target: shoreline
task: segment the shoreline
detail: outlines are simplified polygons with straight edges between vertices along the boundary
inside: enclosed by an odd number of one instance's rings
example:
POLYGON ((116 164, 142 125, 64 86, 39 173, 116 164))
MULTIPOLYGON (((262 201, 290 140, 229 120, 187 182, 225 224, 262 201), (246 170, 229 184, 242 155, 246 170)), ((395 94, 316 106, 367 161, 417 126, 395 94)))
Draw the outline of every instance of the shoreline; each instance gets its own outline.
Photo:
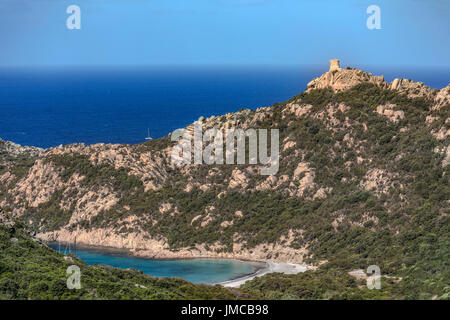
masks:
MULTIPOLYGON (((130 249, 111 247, 98 245, 88 245, 80 243, 78 248, 81 249, 104 251, 103 253, 109 253, 124 256, 128 256, 141 259, 147 259, 164 261, 171 260, 175 261, 178 260, 193 260, 204 259, 227 260, 232 260, 251 263, 256 267, 256 271, 223 281, 210 284, 211 285, 220 285, 226 287, 238 287, 248 281, 258 277, 264 276, 265 274, 279 272, 277 273, 292 274, 297 274, 311 268, 306 265, 302 265, 294 263, 256 260, 252 259, 232 258, 228 258, 211 256, 207 257, 203 256, 195 257, 173 257, 161 258, 147 257, 133 254, 136 253, 130 249)), ((44 241, 45 244, 54 250, 56 250, 49 245, 59 243, 54 241, 44 241)), ((60 241, 60 243, 65 245, 69 243, 60 241)))
POLYGON ((225 287, 232 287, 236 288, 241 286, 246 282, 254 279, 254 278, 263 276, 270 273, 296 274, 309 270, 308 266, 299 264, 274 262, 268 261, 270 262, 265 262, 266 267, 258 270, 252 274, 243 276, 238 278, 216 283, 225 287))
MULTIPOLYGON (((289 259, 293 256, 288 257, 284 256, 279 259, 255 254, 243 252, 228 252, 202 251, 201 248, 195 248, 187 250, 184 248, 172 251, 164 248, 161 251, 158 247, 157 250, 145 248, 133 248, 125 246, 121 246, 104 244, 94 244, 83 241, 77 241, 77 248, 97 249, 126 254, 133 257, 146 259, 161 260, 180 260, 203 259, 238 260, 238 261, 262 263, 272 262, 279 263, 296 264, 304 266, 302 256, 300 255, 295 259, 289 259)), ((44 236, 38 234, 36 238, 46 244, 59 242, 52 237, 44 236)), ((61 245, 72 244, 74 243, 72 242, 61 240, 61 245)))
MULTIPOLYGON (((212 255, 206 256, 198 255, 200 256, 159 256, 157 257, 149 255, 142 255, 138 254, 140 250, 136 251, 132 249, 126 248, 121 248, 110 246, 100 245, 96 245, 86 244, 81 242, 77 244, 77 249, 85 249, 95 251, 97 250, 105 252, 113 253, 117 255, 128 256, 140 259, 145 259, 165 261, 188 260, 208 259, 225 260, 231 260, 255 263, 266 264, 269 262, 262 259, 257 259, 237 257, 228 257, 212 255)), ((49 244, 57 244, 59 241, 52 241, 40 240, 45 244, 50 247, 49 244)), ((70 243, 65 241, 60 241, 61 245, 66 245, 70 243)), ((70 249, 73 251, 73 248, 70 249)))

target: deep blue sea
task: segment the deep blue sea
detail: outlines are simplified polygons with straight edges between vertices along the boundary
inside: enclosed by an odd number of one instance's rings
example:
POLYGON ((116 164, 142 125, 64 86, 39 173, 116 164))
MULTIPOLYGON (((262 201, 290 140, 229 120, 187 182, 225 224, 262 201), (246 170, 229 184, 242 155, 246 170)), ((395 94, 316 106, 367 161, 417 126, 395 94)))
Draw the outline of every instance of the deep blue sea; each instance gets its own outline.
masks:
MULTIPOLYGON (((127 143, 131 144, 143 142, 148 130, 153 138, 161 137, 178 128, 183 127, 202 116, 219 115, 245 108, 253 109, 284 101, 303 91, 310 80, 326 71, 329 66, 317 67, 237 67, 131 68, 30 68, 0 68, 0 138, 21 144, 45 147, 78 142, 89 144, 101 142, 108 143, 127 143)), ((361 68, 376 74, 383 74, 389 82, 395 77, 410 78, 436 88, 442 88, 448 84, 450 77, 450 70, 434 69, 411 69, 373 68, 361 68)))
MULTIPOLYGON (((262 265, 257 263, 223 259, 204 259, 182 260, 159 260, 138 258, 128 255, 125 251, 110 249, 90 247, 79 247, 76 252, 76 256, 91 265, 98 264, 103 264, 124 269, 131 268, 142 271, 147 274, 160 277, 177 277, 182 278, 194 283, 202 283, 211 284, 221 282, 254 273, 262 265)), ((74 251, 69 249, 65 245, 52 242, 48 245, 57 251, 64 253, 74 253, 74 251)))

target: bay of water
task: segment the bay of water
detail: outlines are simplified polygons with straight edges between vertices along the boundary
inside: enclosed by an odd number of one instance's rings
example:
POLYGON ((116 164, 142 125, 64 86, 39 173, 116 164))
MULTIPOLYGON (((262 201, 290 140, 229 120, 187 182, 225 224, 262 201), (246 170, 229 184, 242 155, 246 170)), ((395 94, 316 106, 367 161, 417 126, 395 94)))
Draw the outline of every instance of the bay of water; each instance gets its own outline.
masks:
MULTIPOLYGON (((88 68, 0 68, 0 138, 24 145, 47 147, 78 142, 89 144, 98 143, 127 143, 131 144, 143 142, 148 130, 153 138, 165 136, 175 129, 184 127, 203 116, 219 115, 245 108, 253 109, 284 101, 304 91, 309 81, 327 71, 328 65, 317 67, 182 67, 88 68)), ((434 88, 441 88, 447 85, 450 78, 450 70, 436 69, 403 69, 360 67, 375 74, 383 74, 389 82, 395 77, 409 78, 420 81, 434 88)))
MULTIPOLYGON (((130 256, 126 251, 118 250, 83 246, 77 248, 76 256, 88 264, 92 265, 97 264, 102 264, 123 269, 131 268, 142 271, 149 275, 160 277, 177 277, 185 279, 193 283, 197 283, 212 284, 244 276, 255 272, 264 265, 259 263, 225 259, 200 259, 178 260, 160 260, 140 258, 130 256)), ((71 251, 65 245, 52 242, 48 245, 57 251, 60 250, 61 253, 75 253, 71 251)))

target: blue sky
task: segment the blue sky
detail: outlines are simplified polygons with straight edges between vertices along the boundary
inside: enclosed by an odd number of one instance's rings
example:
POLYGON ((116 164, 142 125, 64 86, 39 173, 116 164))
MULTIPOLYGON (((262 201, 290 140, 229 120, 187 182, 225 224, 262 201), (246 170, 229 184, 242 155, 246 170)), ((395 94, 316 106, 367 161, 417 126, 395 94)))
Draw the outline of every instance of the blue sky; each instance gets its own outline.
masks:
POLYGON ((450 1, 444 0, 234 0, 0 0, 0 66, 83 65, 297 65, 322 64, 330 58, 338 58, 351 65, 435 66, 450 67, 450 1), (82 14, 82 30, 68 30, 66 26, 66 8, 73 3, 81 7, 82 14), (367 7, 373 4, 380 6, 382 30, 370 30, 366 28, 367 7))

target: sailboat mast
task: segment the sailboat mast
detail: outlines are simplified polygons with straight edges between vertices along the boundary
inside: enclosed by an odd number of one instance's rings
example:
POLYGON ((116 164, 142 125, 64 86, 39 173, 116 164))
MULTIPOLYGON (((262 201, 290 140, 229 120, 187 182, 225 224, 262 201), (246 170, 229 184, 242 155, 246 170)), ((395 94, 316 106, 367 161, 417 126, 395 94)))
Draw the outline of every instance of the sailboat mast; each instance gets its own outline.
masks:
POLYGON ((151 136, 150 138, 149 127, 148 129, 148 133, 146 138, 144 139, 148 140, 152 140, 151 136))

